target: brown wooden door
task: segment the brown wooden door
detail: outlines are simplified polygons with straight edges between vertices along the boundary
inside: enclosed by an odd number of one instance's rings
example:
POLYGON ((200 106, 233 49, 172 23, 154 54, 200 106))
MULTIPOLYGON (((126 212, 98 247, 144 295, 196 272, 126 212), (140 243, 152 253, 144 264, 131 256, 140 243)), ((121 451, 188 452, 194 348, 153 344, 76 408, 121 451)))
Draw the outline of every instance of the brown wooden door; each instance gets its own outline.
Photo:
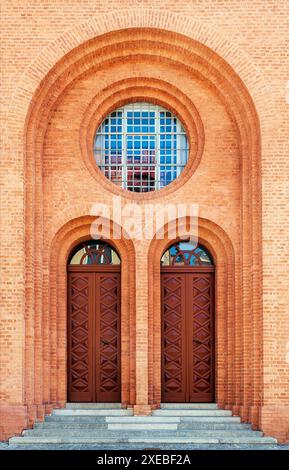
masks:
POLYGON ((119 267, 112 266, 98 267, 84 266, 68 266, 68 381, 68 400, 74 402, 120 402, 120 276, 119 267))
POLYGON ((190 268, 182 270, 179 268, 169 267, 162 269, 161 279, 162 283, 162 402, 210 402, 214 400, 214 281, 213 268, 190 268))

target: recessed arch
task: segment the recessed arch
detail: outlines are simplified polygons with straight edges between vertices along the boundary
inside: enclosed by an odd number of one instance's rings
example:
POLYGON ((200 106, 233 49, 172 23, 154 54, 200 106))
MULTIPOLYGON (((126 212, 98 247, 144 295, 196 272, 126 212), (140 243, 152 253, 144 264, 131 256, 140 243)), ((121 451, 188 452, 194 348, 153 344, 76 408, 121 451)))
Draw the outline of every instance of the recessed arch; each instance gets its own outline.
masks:
MULTIPOLYGON (((236 399, 237 390, 234 386, 238 372, 234 361, 238 362, 235 340, 235 326, 238 322, 236 307, 240 300, 240 286, 236 284, 236 263, 234 249, 232 242, 224 230, 211 221, 199 217, 198 222, 198 243, 206 248, 214 260, 215 280, 215 370, 214 378, 215 382, 215 399, 220 407, 231 408, 236 399)), ((161 400, 162 385, 161 380, 161 308, 161 270, 160 261, 163 254, 174 242, 170 237, 170 228, 167 224, 164 228, 164 238, 160 240, 156 238, 151 241, 147 258, 153 260, 149 267, 149 291, 153 288, 153 295, 150 299, 149 306, 149 316, 150 330, 154 333, 149 337, 150 361, 149 375, 151 380, 150 393, 150 401, 152 405, 157 407, 161 400)), ((188 221, 185 217, 176 221, 178 226, 177 239, 183 239, 188 236, 188 221)))
MULTIPOLYGON (((50 365, 50 374, 47 374, 47 379, 45 391, 48 402, 61 406, 67 401, 67 379, 63 380, 66 376, 67 362, 67 268, 71 255, 82 244, 87 244, 91 239, 91 225, 96 218, 91 216, 83 216, 71 220, 63 226, 53 238, 51 246, 50 257, 44 260, 49 264, 49 284, 55 287, 50 290, 50 303, 44 311, 44 334, 46 339, 50 338, 48 345, 48 355, 46 359, 50 365)), ((134 277, 135 255, 134 248, 130 240, 125 239, 117 240, 112 238, 105 240, 119 255, 122 261, 120 265, 121 271, 121 355, 123 359, 121 366, 121 401, 123 406, 135 402, 135 377, 134 364, 130 357, 134 347, 134 330, 135 326, 134 309, 134 300, 129 294, 129 288, 134 289, 135 282, 134 277), (127 337, 131 339, 127 342, 127 337)), ((105 223, 107 232, 112 234, 112 221, 106 219, 105 223)))

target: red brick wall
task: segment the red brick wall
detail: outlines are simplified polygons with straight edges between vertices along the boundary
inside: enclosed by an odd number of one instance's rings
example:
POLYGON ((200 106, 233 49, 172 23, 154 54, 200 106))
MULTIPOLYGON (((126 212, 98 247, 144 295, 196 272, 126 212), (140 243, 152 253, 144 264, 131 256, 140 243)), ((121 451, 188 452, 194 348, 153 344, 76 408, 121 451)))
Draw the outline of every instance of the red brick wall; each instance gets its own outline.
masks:
MULTIPOLYGON (((155 202, 191 202, 200 204, 200 237, 217 259, 217 397, 219 405, 231 408, 245 420, 284 441, 289 427, 289 395, 286 344, 289 338, 286 317, 288 281, 288 216, 288 189, 285 183, 288 146, 288 104, 286 100, 288 57, 285 40, 288 4, 285 0, 271 3, 255 1, 246 6, 236 1, 141 2, 132 9, 123 1, 94 4, 80 0, 76 2, 6 2, 3 13, 2 39, 4 80, 2 89, 3 157, 2 237, 1 254, 3 273, 1 308, 0 408, 4 418, 3 438, 17 432, 55 406, 62 406, 66 399, 66 279, 65 262, 70 248, 82 238, 89 236, 89 215, 91 204, 100 201, 109 203, 116 190, 96 173, 92 165, 89 145, 93 131, 104 114, 130 97, 166 104, 187 123, 192 147, 189 164, 180 181, 160 194, 151 196, 155 202)), ((126 329, 122 342, 123 403, 138 405, 136 412, 144 411, 148 405, 157 406, 160 400, 159 351, 159 259, 163 244, 158 242, 140 244, 123 240, 118 243, 124 260, 123 299, 127 297, 133 282, 138 286, 135 295, 122 305, 123 322, 130 318, 130 330, 126 329), (155 264, 146 263, 146 255, 153 258, 155 264)))

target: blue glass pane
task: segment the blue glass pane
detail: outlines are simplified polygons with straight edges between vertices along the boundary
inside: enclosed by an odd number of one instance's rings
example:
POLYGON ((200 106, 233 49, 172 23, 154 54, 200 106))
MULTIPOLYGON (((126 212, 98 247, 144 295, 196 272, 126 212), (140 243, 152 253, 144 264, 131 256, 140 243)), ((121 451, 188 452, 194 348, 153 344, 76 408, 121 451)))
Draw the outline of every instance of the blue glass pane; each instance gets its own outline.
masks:
MULTIPOLYGON (((141 104, 140 107, 135 103, 132 107, 128 106, 113 112, 103 121, 95 137, 94 145, 96 162, 101 166, 105 164, 110 165, 121 162, 124 155, 124 163, 135 165, 129 170, 124 167, 117 171, 126 172, 121 176, 122 184, 127 180, 127 189, 142 191, 154 190, 167 185, 180 174, 186 162, 187 156, 187 141, 184 133, 178 133, 181 126, 176 117, 169 111, 164 110, 151 104, 141 104), (155 165, 160 165, 159 171, 155 169, 155 165)), ((106 168, 105 175, 110 178, 116 178, 116 167, 106 168)))
POLYGON ((178 242, 169 248, 164 254, 162 258, 162 265, 173 265, 178 266, 191 265, 189 266, 214 265, 210 255, 204 247, 200 245, 196 245, 195 243, 187 242, 178 242))

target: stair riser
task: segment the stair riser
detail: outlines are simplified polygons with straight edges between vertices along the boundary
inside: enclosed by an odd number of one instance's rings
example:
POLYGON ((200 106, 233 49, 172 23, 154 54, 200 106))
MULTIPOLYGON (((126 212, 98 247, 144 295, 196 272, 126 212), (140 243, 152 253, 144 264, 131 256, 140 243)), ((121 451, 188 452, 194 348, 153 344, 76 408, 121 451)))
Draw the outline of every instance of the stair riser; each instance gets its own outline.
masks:
POLYGON ((56 432, 49 430, 27 430, 23 432, 23 436, 38 437, 44 436, 54 438, 78 437, 79 439, 86 438, 114 438, 116 441, 120 438, 128 438, 132 437, 145 438, 153 437, 158 438, 163 438, 174 437, 179 438, 183 437, 188 438, 216 438, 220 439, 225 438, 232 438, 245 437, 249 439, 251 438, 262 437, 262 433, 258 432, 252 432, 249 430, 229 432, 227 431, 212 431, 198 430, 194 431, 160 430, 144 430, 140 431, 132 430, 131 431, 125 430, 117 431, 119 430, 102 430, 100 434, 99 430, 89 431, 83 430, 80 432, 72 430, 60 430, 56 432))
POLYGON ((241 421, 239 417, 227 416, 211 417, 203 416, 205 417, 199 416, 201 417, 185 416, 181 416, 180 418, 181 422, 202 423, 217 423, 215 424, 224 423, 231 423, 229 424, 237 423, 241 424, 241 421))
POLYGON ((133 410, 100 410, 94 410, 90 409, 88 410, 84 409, 78 410, 58 409, 60 410, 54 410, 53 413, 54 416, 87 416, 128 416, 133 415, 133 410))
POLYGON ((225 439, 207 438, 203 439, 199 438, 198 439, 188 438, 176 438, 144 439, 131 438, 129 439, 107 439, 101 438, 97 439, 91 438, 74 438, 64 437, 63 439, 53 438, 20 437, 15 437, 10 439, 9 443, 13 445, 18 444, 24 445, 39 444, 113 444, 119 444, 123 443, 155 445, 158 444, 213 444, 264 444, 262 445, 271 444, 269 445, 276 444, 277 440, 270 438, 258 438, 254 439, 242 438, 225 439))
POLYGON ((232 416, 232 412, 229 410, 218 410, 214 411, 206 410, 154 410, 152 413, 153 416, 190 416, 195 417, 193 416, 200 417, 217 417, 232 416))
MULTIPOLYGON (((45 423, 38 424, 34 424, 33 430, 37 430, 42 431, 47 430, 56 432, 59 430, 73 430, 77 431, 88 430, 107 430, 108 428, 108 424, 104 422, 102 423, 74 423, 66 424, 66 422, 57 423, 53 422, 43 422, 45 423)), ((32 430, 31 428, 30 431, 32 430)))
POLYGON ((222 424, 202 423, 180 423, 178 427, 179 430, 221 430, 234 432, 236 430, 251 430, 251 426, 246 424, 231 423, 227 424, 222 424))
POLYGON ((214 403, 165 403, 161 403, 160 407, 165 410, 168 409, 173 409, 178 410, 183 409, 181 410, 188 409, 201 410, 205 409, 210 410, 218 410, 218 405, 214 403))
MULTIPOLYGON (((64 416, 53 415, 49 416, 45 416, 45 422, 58 423, 67 423, 73 425, 73 423, 105 423, 106 421, 106 416, 64 416)), ((38 423, 41 424, 43 423, 38 423)))
POLYGON ((95 409, 121 409, 122 407, 121 403, 67 403, 66 405, 66 409, 95 409))
MULTIPOLYGON (((94 416, 60 416, 52 415, 45 418, 45 423, 49 423, 59 425, 63 423, 67 423, 68 425, 85 424, 95 424, 113 422, 117 423, 120 422, 140 422, 144 419, 143 417, 127 416, 116 417, 94 416)), ((200 423, 209 424, 228 424, 232 425, 237 424, 241 424, 239 417, 184 417, 184 416, 180 418, 176 416, 150 416, 145 418, 152 419, 152 418, 157 422, 179 422, 196 424, 200 423)), ((35 424, 38 426, 43 424, 43 422, 35 424)))
POLYGON ((151 431, 164 430, 177 431, 178 429, 178 424, 171 423, 163 424, 150 423, 146 424, 141 423, 133 424, 124 423, 122 424, 112 423, 108 423, 108 430, 115 431, 113 430, 121 431, 121 432, 126 430, 131 431, 151 431))
MULTIPOLYGON (((234 430, 250 430, 252 426, 245 424, 240 424, 236 423, 228 424, 194 423, 177 423, 179 430, 205 430, 210 431, 217 430, 225 430, 234 432, 234 430)), ((47 422, 43 423, 34 425, 34 429, 42 430, 47 429, 55 430, 56 431, 60 429, 73 429, 81 431, 83 429, 91 430, 100 429, 108 429, 108 423, 76 423, 70 424, 62 423, 47 422)), ((117 422, 112 424, 118 424, 117 422)))
POLYGON ((107 417, 106 420, 107 423, 161 423, 180 423, 182 418, 178 417, 172 417, 144 416, 130 416, 128 417, 107 417))

